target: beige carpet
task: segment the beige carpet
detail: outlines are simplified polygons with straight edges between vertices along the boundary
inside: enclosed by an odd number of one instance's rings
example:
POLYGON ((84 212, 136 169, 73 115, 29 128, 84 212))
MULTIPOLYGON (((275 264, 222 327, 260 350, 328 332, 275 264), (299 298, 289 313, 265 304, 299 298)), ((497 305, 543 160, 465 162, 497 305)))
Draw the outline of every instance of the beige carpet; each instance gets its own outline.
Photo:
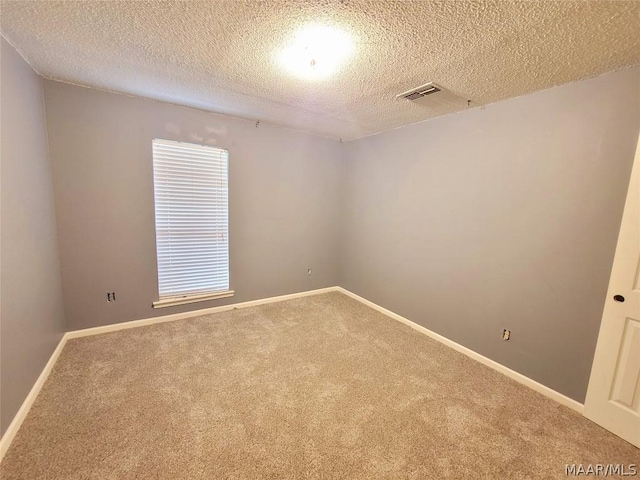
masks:
POLYGON ((401 324, 341 294, 333 293, 69 341, 0 467, 1 479, 259 479, 263 478, 428 479, 480 479, 565 478, 565 464, 640 463, 640 451, 577 414, 401 324))

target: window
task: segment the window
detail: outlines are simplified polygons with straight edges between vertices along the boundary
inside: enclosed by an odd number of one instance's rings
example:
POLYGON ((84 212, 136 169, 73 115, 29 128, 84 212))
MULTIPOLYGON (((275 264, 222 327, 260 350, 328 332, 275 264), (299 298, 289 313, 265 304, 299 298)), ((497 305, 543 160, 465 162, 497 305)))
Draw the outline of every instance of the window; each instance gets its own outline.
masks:
POLYGON ((153 303, 156 308, 224 297, 234 295, 229 289, 228 205, 228 151, 219 148, 155 139, 153 143, 153 160, 159 301, 153 303))

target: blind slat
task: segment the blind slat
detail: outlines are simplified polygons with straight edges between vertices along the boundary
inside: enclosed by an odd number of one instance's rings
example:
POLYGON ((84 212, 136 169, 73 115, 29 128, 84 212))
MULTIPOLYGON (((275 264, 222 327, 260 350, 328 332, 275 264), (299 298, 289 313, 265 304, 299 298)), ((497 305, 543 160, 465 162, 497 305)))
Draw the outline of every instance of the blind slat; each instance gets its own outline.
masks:
POLYGON ((155 139, 153 143, 153 161, 159 296, 162 298, 229 290, 228 227, 228 151, 218 148, 155 139))

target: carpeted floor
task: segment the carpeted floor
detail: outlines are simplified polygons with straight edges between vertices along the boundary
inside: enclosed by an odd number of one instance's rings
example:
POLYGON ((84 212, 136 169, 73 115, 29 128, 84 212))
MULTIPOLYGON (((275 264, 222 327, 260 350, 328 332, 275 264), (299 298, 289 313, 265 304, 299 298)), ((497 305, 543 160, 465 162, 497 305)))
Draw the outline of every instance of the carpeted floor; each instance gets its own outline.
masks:
POLYGON ((69 341, 0 467, 1 479, 260 479, 264 478, 427 479, 528 479, 565 478, 565 464, 640 463, 640 451, 577 414, 494 371, 341 294, 332 293, 78 339, 69 341))

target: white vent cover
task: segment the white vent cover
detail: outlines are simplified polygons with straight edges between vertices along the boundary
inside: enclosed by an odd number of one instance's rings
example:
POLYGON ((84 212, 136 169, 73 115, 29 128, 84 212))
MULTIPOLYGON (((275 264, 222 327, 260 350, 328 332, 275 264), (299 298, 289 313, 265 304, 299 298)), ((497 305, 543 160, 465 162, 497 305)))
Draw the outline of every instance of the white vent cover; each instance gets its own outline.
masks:
POLYGON ((396 100, 409 100, 413 103, 432 108, 453 107, 463 106, 467 104, 467 99, 459 96, 446 89, 441 86, 431 82, 409 90, 396 96, 396 100))

